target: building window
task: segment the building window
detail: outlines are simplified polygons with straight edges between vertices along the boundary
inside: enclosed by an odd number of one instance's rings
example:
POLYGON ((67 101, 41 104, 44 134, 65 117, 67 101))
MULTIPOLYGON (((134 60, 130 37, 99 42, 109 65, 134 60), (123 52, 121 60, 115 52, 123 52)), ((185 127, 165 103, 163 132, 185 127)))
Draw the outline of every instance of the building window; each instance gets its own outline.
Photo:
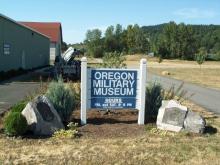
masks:
POLYGON ((10 52, 11 48, 10 44, 6 44, 6 42, 3 46, 3 54, 6 55, 10 55, 11 54, 11 50, 10 52))

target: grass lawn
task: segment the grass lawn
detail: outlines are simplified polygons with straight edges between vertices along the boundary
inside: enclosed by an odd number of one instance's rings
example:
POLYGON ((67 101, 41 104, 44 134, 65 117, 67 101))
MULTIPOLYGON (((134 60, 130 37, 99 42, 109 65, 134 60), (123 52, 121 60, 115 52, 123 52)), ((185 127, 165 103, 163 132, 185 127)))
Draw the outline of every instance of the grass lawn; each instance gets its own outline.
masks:
POLYGON ((10 139, 0 138, 0 144, 1 148, 0 159, 4 164, 24 164, 22 163, 31 164, 52 164, 56 162, 58 164, 150 164, 154 165, 157 164, 207 164, 218 165, 220 161, 220 135, 213 135, 197 136, 181 134, 177 135, 173 133, 164 134, 159 132, 153 133, 153 131, 147 131, 145 136, 133 138, 118 138, 108 139, 110 138, 102 139, 103 138, 95 139, 48 139, 42 140, 20 139, 10 139))
POLYGON ((208 68, 202 68, 201 70, 197 68, 155 68, 151 67, 153 68, 149 68, 149 71, 156 74, 161 75, 162 75, 163 71, 168 71, 170 75, 164 75, 167 77, 176 78, 174 79, 184 80, 184 81, 202 85, 207 87, 216 88, 220 89, 220 68, 216 69, 208 68))

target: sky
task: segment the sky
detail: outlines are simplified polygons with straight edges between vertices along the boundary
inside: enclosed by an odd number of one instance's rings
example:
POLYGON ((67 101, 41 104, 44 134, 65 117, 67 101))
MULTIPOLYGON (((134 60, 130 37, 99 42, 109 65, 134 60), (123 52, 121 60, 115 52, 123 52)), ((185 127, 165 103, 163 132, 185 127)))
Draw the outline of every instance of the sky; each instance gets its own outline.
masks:
POLYGON ((125 27, 130 24, 139 24, 140 26, 149 25, 154 25, 174 21, 177 23, 183 22, 187 24, 216 24, 220 25, 220 0, 0 0, 0 13, 9 17, 17 21, 47 22, 62 22, 63 40, 68 43, 76 43, 84 41, 86 32, 89 29, 93 29, 98 28, 104 32, 109 25, 115 25, 119 23, 125 27))

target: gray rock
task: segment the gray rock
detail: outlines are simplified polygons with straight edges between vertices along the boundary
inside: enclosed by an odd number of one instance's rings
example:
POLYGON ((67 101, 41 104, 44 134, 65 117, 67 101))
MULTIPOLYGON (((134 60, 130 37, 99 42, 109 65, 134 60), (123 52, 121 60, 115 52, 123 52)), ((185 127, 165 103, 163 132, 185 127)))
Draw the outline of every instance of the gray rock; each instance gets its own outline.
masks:
POLYGON ((157 128, 161 129, 166 130, 172 131, 179 132, 183 129, 184 124, 184 120, 186 116, 187 112, 187 107, 181 105, 181 104, 174 100, 167 101, 163 100, 165 101, 162 101, 162 105, 159 110, 157 118, 157 128))
POLYGON ((35 135, 52 135, 55 131, 60 129, 64 129, 63 123, 62 122, 57 112, 52 104, 47 97, 43 96, 36 97, 33 101, 28 103, 25 108, 22 112, 22 114, 26 119, 29 126, 29 130, 33 131, 35 135))
POLYGON ((184 130, 189 132, 196 133, 204 133, 205 130, 206 122, 204 118, 198 114, 194 112, 190 111, 188 111, 187 115, 184 121, 184 130))

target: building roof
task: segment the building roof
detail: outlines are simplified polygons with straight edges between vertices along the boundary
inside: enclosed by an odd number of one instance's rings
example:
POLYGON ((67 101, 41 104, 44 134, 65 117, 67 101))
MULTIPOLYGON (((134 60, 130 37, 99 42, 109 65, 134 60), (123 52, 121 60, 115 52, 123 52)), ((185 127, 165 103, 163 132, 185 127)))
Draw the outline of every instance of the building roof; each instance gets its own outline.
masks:
POLYGON ((24 25, 41 33, 49 37, 51 42, 58 42, 59 40, 59 36, 61 36, 61 43, 62 41, 62 30, 61 23, 57 22, 19 22, 19 23, 24 25))
POLYGON ((1 17, 11 22, 12 22, 17 25, 27 29, 31 31, 41 35, 49 39, 50 38, 46 35, 38 31, 36 31, 36 30, 29 27, 14 20, 0 13, 0 17, 1 17))

